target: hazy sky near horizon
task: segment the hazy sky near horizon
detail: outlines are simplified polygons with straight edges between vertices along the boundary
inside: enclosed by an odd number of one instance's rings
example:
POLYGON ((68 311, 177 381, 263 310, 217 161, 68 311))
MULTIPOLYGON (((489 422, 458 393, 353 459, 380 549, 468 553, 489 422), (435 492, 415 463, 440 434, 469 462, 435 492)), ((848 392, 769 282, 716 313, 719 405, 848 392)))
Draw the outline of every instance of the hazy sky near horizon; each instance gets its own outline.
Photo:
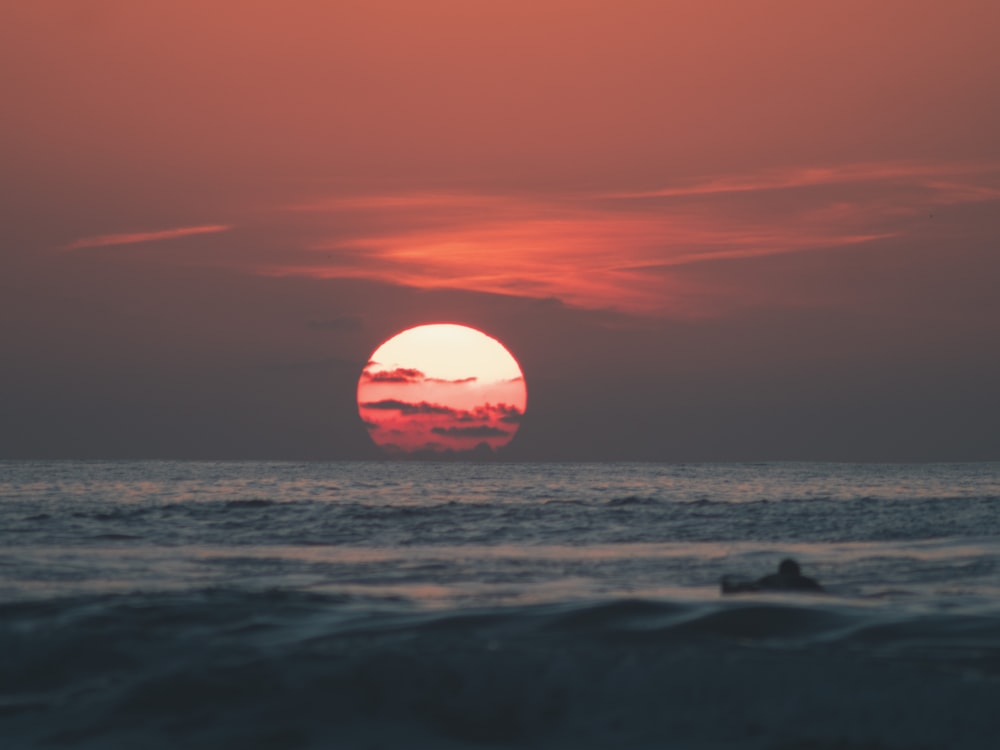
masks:
POLYGON ((528 410, 506 456, 521 459, 767 460, 1000 460, 1000 96, 1000 4, 987 0, 778 1, 604 0, 295 0, 23 0, 0 10, 0 207, 0 457, 377 458, 354 403, 359 375, 375 348, 396 332, 423 323, 456 321, 502 340, 522 365, 528 389, 528 410))

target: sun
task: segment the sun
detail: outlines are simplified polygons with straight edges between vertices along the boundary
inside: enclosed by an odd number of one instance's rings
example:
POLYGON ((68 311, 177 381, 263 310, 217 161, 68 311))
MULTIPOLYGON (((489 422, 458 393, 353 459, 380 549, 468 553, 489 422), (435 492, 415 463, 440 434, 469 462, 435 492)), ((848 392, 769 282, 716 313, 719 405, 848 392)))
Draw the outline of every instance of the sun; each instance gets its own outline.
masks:
POLYGON ((436 323, 409 328, 387 340, 374 351, 360 376, 357 392, 359 414, 374 442, 389 454, 444 456, 458 454, 492 455, 510 442, 517 431, 526 408, 527 394, 525 380, 518 362, 498 340, 468 326, 446 323, 436 323))

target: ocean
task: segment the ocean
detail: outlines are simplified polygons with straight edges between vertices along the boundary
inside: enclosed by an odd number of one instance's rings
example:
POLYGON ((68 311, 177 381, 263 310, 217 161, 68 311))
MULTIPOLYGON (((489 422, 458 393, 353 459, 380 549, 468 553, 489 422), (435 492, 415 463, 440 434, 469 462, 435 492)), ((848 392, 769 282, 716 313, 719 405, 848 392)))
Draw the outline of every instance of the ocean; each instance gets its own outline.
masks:
POLYGON ((0 462, 0 748, 291 748, 641 748, 785 750, 990 749, 1000 746, 1000 464, 863 465, 792 463, 752 464, 355 462, 0 462), (721 576, 761 577, 792 556, 826 591, 721 594, 721 576))

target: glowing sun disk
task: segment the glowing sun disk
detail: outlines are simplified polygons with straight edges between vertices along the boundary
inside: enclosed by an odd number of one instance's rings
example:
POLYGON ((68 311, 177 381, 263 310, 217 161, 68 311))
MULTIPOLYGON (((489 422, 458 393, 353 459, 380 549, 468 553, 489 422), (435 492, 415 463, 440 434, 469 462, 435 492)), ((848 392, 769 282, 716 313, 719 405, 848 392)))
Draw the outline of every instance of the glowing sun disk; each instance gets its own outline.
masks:
POLYGON ((479 453, 496 451, 508 444, 516 432, 526 407, 526 388, 520 365, 499 341, 473 328, 455 324, 429 324, 407 329, 388 340, 375 350, 359 379, 357 396, 359 413, 374 442, 388 452, 398 454, 416 453, 447 454, 475 451, 479 453))

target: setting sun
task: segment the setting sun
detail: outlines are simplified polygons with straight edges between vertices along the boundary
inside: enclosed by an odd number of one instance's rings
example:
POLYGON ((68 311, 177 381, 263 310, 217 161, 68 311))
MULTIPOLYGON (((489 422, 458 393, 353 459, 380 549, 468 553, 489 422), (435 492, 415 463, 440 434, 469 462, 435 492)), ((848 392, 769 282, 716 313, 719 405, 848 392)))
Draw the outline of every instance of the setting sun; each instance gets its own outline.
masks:
POLYGON ((454 324, 429 324, 408 329, 391 338, 376 349, 361 374, 357 394, 359 413, 374 442, 390 454, 494 452, 507 445, 516 433, 525 410, 527 397, 524 377, 516 360, 499 341, 473 328, 454 324))

